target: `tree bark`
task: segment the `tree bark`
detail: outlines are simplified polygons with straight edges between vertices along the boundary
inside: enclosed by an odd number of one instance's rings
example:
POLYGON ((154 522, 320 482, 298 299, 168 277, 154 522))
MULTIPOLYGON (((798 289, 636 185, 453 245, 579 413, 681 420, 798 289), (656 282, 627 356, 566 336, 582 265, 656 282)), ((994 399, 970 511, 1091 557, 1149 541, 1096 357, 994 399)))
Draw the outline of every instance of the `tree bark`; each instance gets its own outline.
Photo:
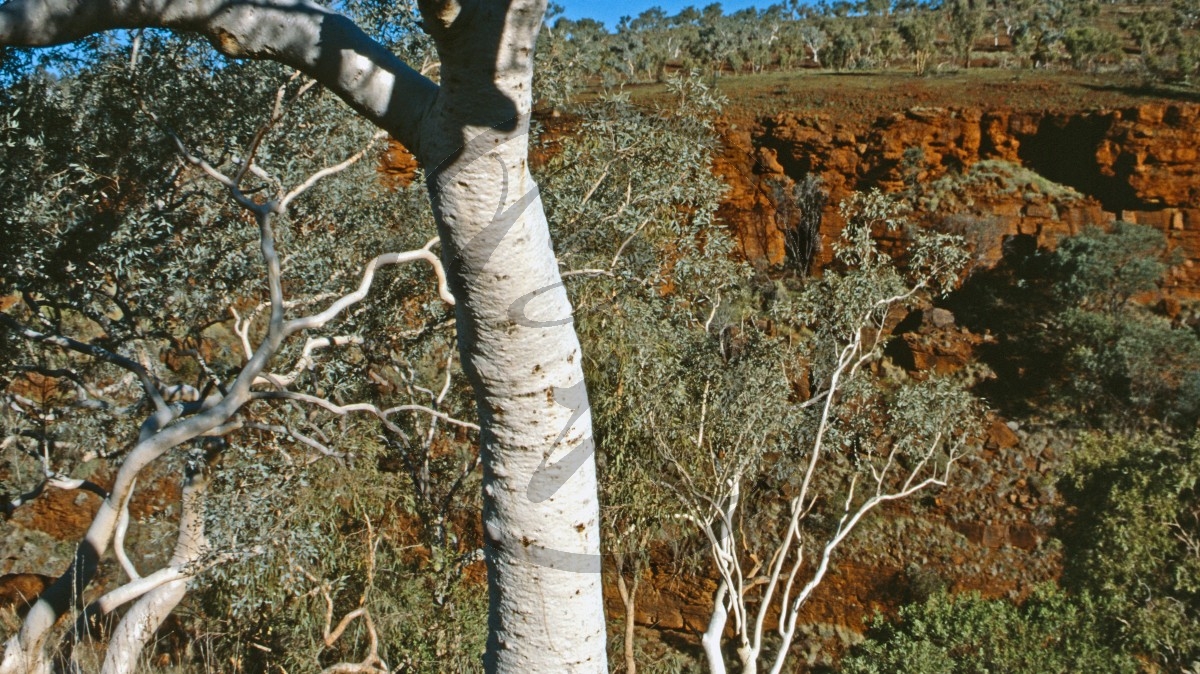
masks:
POLYGON ((710 672, 714 674, 725 674, 726 670, 722 648, 722 641, 728 618, 728 611, 726 605, 727 597, 730 591, 729 585, 722 579, 714 595, 712 612, 708 626, 701 639, 702 646, 710 672))
POLYGON ((185 596, 191 575, 187 571, 188 566, 197 563, 208 548, 204 522, 204 503, 208 483, 204 465, 189 465, 183 487, 181 514, 177 543, 168 567, 181 571, 183 577, 163 584, 142 596, 122 618, 110 638, 101 674, 128 674, 134 671, 145 648, 174 609, 185 596))
MULTIPOLYGON (((600 574, 599 514, 591 428, 580 350, 537 188, 529 172, 527 158, 533 51, 546 0, 420 0, 425 29, 434 37, 442 63, 440 88, 414 71, 340 15, 310 2, 219 0, 11 0, 0 7, 0 45, 47 46, 115 28, 161 27, 203 34, 227 56, 274 59, 307 73, 412 150, 425 168, 449 283, 455 297, 461 360, 475 391, 482 436, 484 511, 490 605, 486 670, 497 672, 607 672, 600 574)), ((108 544, 117 513, 101 508, 102 524, 91 549, 97 557, 108 544)), ((63 605, 30 613, 44 632, 67 607, 63 605)), ((39 662, 9 669, 7 660, 0 673, 41 671, 39 662)))

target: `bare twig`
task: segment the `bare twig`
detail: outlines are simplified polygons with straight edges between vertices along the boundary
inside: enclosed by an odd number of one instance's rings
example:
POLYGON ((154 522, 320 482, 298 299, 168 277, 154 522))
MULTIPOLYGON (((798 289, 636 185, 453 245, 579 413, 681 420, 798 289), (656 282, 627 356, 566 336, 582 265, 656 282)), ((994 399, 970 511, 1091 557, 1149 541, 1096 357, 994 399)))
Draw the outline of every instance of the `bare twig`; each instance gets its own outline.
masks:
POLYGON ((302 330, 321 328, 348 307, 363 300, 366 296, 373 282, 377 269, 382 266, 405 263, 418 260, 424 260, 432 266, 438 278, 439 295, 447 304, 454 305, 454 299, 449 290, 440 258, 431 252, 431 248, 441 240, 435 237, 420 249, 406 252, 380 255, 370 261, 364 271, 362 280, 357 290, 342 297, 321 313, 290 321, 283 328, 283 335, 290 335, 302 330))
POLYGON ((418 412, 437 417, 446 422, 476 431, 480 428, 477 424, 457 419, 443 412, 425 406, 412 404, 397 406, 383 410, 372 404, 366 403, 339 405, 321 397, 287 391, 266 391, 253 394, 254 399, 271 399, 290 400, 315 405, 340 416, 358 412, 368 413, 377 417, 391 430, 403 436, 403 431, 388 418, 399 412, 418 412))
POLYGON ((370 143, 356 154, 337 164, 322 169, 316 172, 281 198, 275 207, 276 211, 281 213, 286 211, 292 201, 305 193, 323 179, 344 171, 354 165, 369 153, 373 147, 375 142, 387 137, 387 132, 379 131, 372 136, 370 143))
POLYGON ((243 425, 246 428, 268 432, 292 438, 313 449, 325 456, 334 459, 340 463, 348 456, 345 452, 337 452, 318 440, 296 431, 289 427, 281 425, 274 425, 255 422, 248 422, 243 425))
POLYGON ((148 370, 134 360, 107 350, 101 347, 63 336, 44 333, 22 325, 6 313, 0 312, 0 324, 5 325, 22 337, 34 342, 52 344, 61 348, 90 356, 111 363, 132 373, 141 381, 144 393, 158 410, 165 409, 167 405, 158 389, 158 383, 148 370))

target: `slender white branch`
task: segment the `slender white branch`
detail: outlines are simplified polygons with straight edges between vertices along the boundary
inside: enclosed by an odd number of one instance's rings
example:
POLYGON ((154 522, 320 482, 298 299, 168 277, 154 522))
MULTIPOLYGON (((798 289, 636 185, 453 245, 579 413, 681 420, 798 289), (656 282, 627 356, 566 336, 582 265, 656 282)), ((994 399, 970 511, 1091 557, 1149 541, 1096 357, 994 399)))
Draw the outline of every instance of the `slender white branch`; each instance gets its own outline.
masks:
MULTIPOLYGON (((927 461, 923 460, 913 470, 900 490, 884 494, 877 488, 876 495, 864 502, 851 514, 855 480, 851 485, 840 521, 834 536, 829 539, 823 547, 818 565, 813 575, 797 595, 785 616, 781 616, 781 626, 785 621, 788 627, 780 632, 783 639, 771 670, 771 674, 779 674, 782 670, 795 632, 795 628, 800 609, 827 574, 833 553, 867 514, 882 503, 907 498, 920 491, 932 486, 946 486, 951 466, 957 457, 952 449, 943 473, 912 484, 913 477, 923 470, 927 461)), ((940 442, 940 433, 930 445, 924 456, 930 458, 940 442)))
POLYGON ((425 406, 413 404, 405 404, 386 409, 381 413, 386 417, 390 416, 398 412, 418 412, 430 415, 448 423, 479 432, 480 428, 477 424, 458 419, 446 413, 425 406))
POLYGON ((582 197, 578 208, 582 212, 584 207, 591 199, 607 177, 611 166, 614 160, 611 160, 605 164, 599 177, 595 182, 582 197))
MULTIPOLYGON (((769 569, 770 573, 761 596, 753 630, 750 637, 752 641, 756 657, 762 646, 765 619, 772 602, 782 571, 792 545, 793 538, 799 536, 798 525, 801 512, 793 500, 792 513, 785 536, 774 551, 769 569)), ((785 597, 783 605, 787 606, 785 597)))
POLYGON ((139 577, 107 593, 94 602, 94 606, 102 613, 107 614, 121 606, 137 599, 149 592, 168 583, 188 578, 192 575, 184 569, 173 566, 169 566, 145 576, 139 577))
POLYGON ((375 277, 378 268, 384 266, 405 263, 418 260, 424 260, 432 266, 438 278, 439 295, 447 304, 454 305, 454 299, 449 290, 441 260, 430 249, 440 241, 436 236, 428 242, 425 246, 418 250, 380 255, 370 261, 366 266, 359 288, 355 291, 343 296, 321 313, 290 321, 284 326, 283 333, 289 335, 302 330, 321 328, 348 307, 363 300, 367 295, 375 277))
POLYGON ((615 277, 615 274, 611 270, 601 269, 580 269, 576 270, 570 270, 562 272, 560 276, 563 278, 568 278, 576 276, 602 276, 615 277))
POLYGON ((306 192, 323 179, 344 171, 360 161, 374 146, 374 142, 387 137, 386 132, 379 131, 373 135, 370 143, 356 154, 337 164, 322 169, 314 173, 303 182, 288 193, 279 201, 276 207, 276 211, 281 213, 286 211, 292 201, 306 192))
POLYGON ((610 263, 610 271, 615 270, 619 260, 625 250, 632 242, 651 221, 651 218, 645 218, 625 240, 621 244, 615 253, 610 263))
POLYGON ((397 406, 383 410, 372 404, 366 403, 359 403, 340 405, 316 396, 288 391, 268 391, 253 394, 256 399, 277 399, 290 400, 315 405, 340 416, 344 416, 356 412, 362 412, 374 415, 393 431, 402 434, 402 430, 388 418, 395 413, 404 411, 425 413, 455 425, 477 431, 481 428, 477 424, 457 419, 443 412, 421 405, 410 404, 397 406))
POLYGON ((797 514, 801 512, 798 500, 793 499, 792 504, 793 511, 792 524, 797 539, 796 546, 796 556, 784 587, 784 591, 780 598, 780 619, 777 626, 777 631, 782 638, 785 634, 786 621, 781 616, 785 616, 794 584, 799 571, 805 559, 805 548, 799 530, 799 522, 802 517, 797 514))
POLYGON ((242 346, 245 359, 249 360, 254 355, 254 350, 249 337, 249 330, 252 319, 242 319, 235 307, 230 306, 230 311, 234 318, 234 333, 239 337, 239 341, 242 346))
MULTIPOLYGON (((245 209, 260 215, 266 212, 266 208, 249 197, 242 191, 237 180, 224 174, 205 159, 192 153, 178 135, 171 133, 178 152, 185 162, 199 169, 227 189, 236 202, 245 209)), ((238 176, 244 174, 244 170, 240 170, 238 176)))
POLYGON ((440 406, 444 401, 450 389, 452 378, 452 366, 454 355, 452 351, 448 356, 444 371, 445 369, 445 379, 442 388, 434 402, 435 404, 440 406))
POLYGON ((721 296, 718 291, 715 303, 711 301, 712 307, 708 317, 704 324, 704 332, 709 335, 712 323, 715 318, 721 304, 721 296))
POLYGON ((133 581, 139 580, 141 576, 125 551, 124 544, 130 518, 129 511, 129 505, 136 486, 136 479, 128 494, 121 504, 121 510, 114 536, 114 551, 119 563, 129 579, 133 581))
POLYGON ((240 162, 240 169, 232 180, 235 185, 240 185, 245 176, 249 172, 269 182, 275 182, 254 164, 254 158, 267 134, 282 118, 286 107, 300 98, 316 84, 315 80, 311 80, 303 84, 294 96, 289 100, 285 100, 288 85, 300 77, 301 73, 296 70, 285 83, 277 88, 274 104, 267 120, 260 126, 247 149, 246 158, 240 162))
MULTIPOLYGON (((144 393, 152 402, 157 410, 161 411, 167 407, 158 389, 158 383, 150 372, 139 363, 132 359, 109 351, 98 346, 67 337, 40 332, 21 324, 7 314, 0 312, 0 324, 6 325, 22 337, 33 342, 51 344, 60 348, 85 354, 101 360, 109 362, 130 372, 141 381, 144 393)), ((0 6, 1 11, 6 6, 0 6)))
POLYGON ((346 458, 347 454, 343 452, 337 452, 318 440, 298 432, 291 428, 280 425, 273 425, 254 422, 246 422, 245 427, 251 429, 264 431, 292 438, 313 449, 323 455, 340 461, 346 458))
MULTIPOLYGON (((278 375, 270 373, 264 373, 255 379, 255 385, 270 385, 282 389, 290 387, 304 372, 312 368, 315 363, 313 352, 319 349, 352 345, 361 345, 365 342, 360 336, 335 336, 337 337, 308 338, 296 363, 293 367, 292 371, 285 375, 278 375)), ((241 336, 245 332, 239 332, 235 325, 235 331, 241 336)))
POLYGON ((861 337, 861 333, 856 333, 855 340, 843 348, 839 356, 837 365, 830 378, 830 382, 813 444, 801 487, 799 497, 802 509, 807 498, 808 491, 814 478, 823 445, 824 438, 829 426, 829 422, 841 378, 851 358, 856 351, 861 337))
POLYGON ((359 663, 339 663, 323 669, 321 674, 349 674, 353 673, 386 674, 390 671, 387 665, 378 654, 378 635, 369 609, 366 605, 369 592, 372 588, 375 573, 377 540, 370 519, 366 520, 368 536, 367 579, 366 585, 359 600, 359 606, 345 614, 336 626, 333 626, 333 615, 334 603, 329 584, 318 580, 312 573, 292 560, 291 565, 302 573, 314 586, 312 593, 320 593, 325 603, 324 623, 322 634, 323 641, 326 647, 332 647, 341 637, 352 622, 362 617, 367 632, 369 649, 367 656, 359 663))

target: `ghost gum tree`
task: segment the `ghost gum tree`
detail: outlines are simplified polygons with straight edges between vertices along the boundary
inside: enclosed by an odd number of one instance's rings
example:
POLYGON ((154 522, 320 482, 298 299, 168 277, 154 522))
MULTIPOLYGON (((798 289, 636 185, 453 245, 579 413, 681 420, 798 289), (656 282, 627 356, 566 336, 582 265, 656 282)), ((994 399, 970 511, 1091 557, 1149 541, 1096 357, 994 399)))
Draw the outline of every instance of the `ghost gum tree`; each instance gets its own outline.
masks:
MULTIPOLYGON (((396 57, 347 18, 313 2, 181 0, 11 0, 0 7, 0 45, 19 48, 57 45, 109 30, 153 28, 204 35, 221 53, 234 58, 270 59, 303 72, 411 149, 424 167, 450 289, 454 298, 462 366, 474 389, 482 435, 484 518, 489 584, 489 636, 485 665, 491 671, 606 671, 605 632, 599 573, 599 528, 590 421, 579 350, 538 191, 526 166, 533 52, 546 3, 536 0, 421 0, 423 26, 433 39, 440 59, 440 84, 435 84, 396 57)), ((118 477, 72 566, 31 612, 20 632, 8 641, 0 671, 5 674, 49 670, 43 652, 50 627, 94 576, 96 561, 112 542, 131 483, 118 477)), ((152 457, 213 428, 179 421, 133 448, 152 457)), ((195 418, 236 407, 255 374, 220 395, 212 392, 195 418)))

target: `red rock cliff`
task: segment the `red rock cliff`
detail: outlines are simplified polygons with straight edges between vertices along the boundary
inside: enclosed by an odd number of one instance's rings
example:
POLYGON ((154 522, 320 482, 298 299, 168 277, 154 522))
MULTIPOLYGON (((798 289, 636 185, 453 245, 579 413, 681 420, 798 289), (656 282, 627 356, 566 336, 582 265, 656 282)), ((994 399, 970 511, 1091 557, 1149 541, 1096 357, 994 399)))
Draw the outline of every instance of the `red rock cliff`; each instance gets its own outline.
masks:
POLYGON ((1002 162, 1016 169, 1009 180, 976 181, 963 198, 949 202, 943 199, 921 199, 918 221, 934 224, 962 214, 991 219, 1001 235, 1034 235, 1041 246, 1052 247, 1059 238, 1090 224, 1103 225, 1117 218, 1160 227, 1183 252, 1187 262, 1177 279, 1179 293, 1200 296, 1200 127, 1200 104, 1155 102, 1130 108, 1073 113, 1011 111, 1002 109, 919 107, 880 116, 872 122, 835 119, 827 115, 783 113, 753 122, 725 121, 719 126, 727 145, 715 168, 732 186, 721 214, 735 225, 746 256, 778 264, 784 257, 782 234, 775 220, 773 184, 818 174, 831 194, 823 235, 827 241, 841 231, 835 205, 852 191, 877 187, 894 193, 915 184, 917 193, 927 193, 932 185, 953 185, 950 177, 968 173, 981 162, 1002 162), (1077 194, 1064 199, 1058 187, 1072 188, 1077 194))

